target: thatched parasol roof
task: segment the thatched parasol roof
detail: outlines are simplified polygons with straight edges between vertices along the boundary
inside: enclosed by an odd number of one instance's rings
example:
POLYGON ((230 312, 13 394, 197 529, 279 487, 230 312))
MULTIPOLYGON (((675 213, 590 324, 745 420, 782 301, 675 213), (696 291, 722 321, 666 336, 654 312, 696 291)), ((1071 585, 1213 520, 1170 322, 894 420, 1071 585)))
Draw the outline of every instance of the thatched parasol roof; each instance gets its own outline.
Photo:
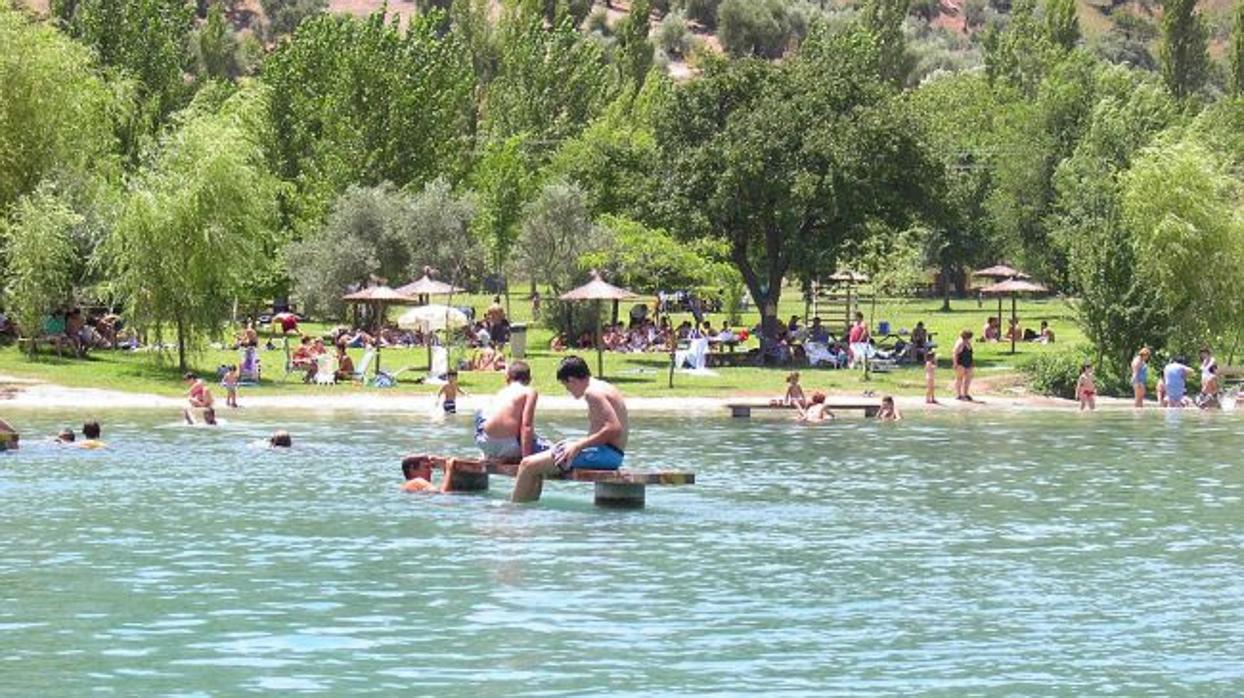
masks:
POLYGON ((1020 279, 1010 279, 986 287, 980 290, 983 294, 1030 293, 1039 293, 1049 291, 1046 287, 1040 284, 1020 279))
POLYGON ((1032 278, 1027 274, 1004 264, 1000 264, 972 272, 974 276, 996 279, 1013 279, 1011 278, 1025 279, 1032 278))
POLYGON ((571 301, 596 300, 628 300, 641 297, 626 289, 614 286, 602 280, 598 272, 593 271, 591 281, 560 296, 560 300, 571 301))
POLYGON ((396 292, 410 296, 431 295, 450 295, 465 292, 465 289, 457 287, 447 283, 434 280, 426 273, 420 279, 397 288, 396 292))
POLYGON ((343 296, 342 300, 357 302, 414 303, 417 300, 401 293, 387 286, 374 286, 343 296))

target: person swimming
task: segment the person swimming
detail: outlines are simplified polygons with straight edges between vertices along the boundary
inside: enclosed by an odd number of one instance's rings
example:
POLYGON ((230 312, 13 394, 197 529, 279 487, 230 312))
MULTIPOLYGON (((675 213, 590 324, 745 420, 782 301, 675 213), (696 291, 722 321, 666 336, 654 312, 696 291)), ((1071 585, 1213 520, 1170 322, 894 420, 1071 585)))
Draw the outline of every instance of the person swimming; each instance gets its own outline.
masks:
POLYGON ((84 423, 82 427, 82 433, 85 439, 75 445, 79 448, 91 450, 104 448, 107 444, 100 439, 101 435, 101 429, 100 424, 96 421, 92 420, 84 423))
POLYGON ((825 403, 826 397, 825 393, 821 391, 814 391, 810 399, 810 404, 805 408, 801 408, 796 420, 805 423, 820 423, 834 420, 835 416, 825 403))
POLYGON ((282 429, 275 431, 269 438, 268 444, 270 448, 292 448, 292 438, 289 432, 282 429))
POLYGON ((888 422, 902 421, 902 416, 897 408, 893 397, 888 395, 882 398, 880 408, 875 416, 879 421, 888 422))

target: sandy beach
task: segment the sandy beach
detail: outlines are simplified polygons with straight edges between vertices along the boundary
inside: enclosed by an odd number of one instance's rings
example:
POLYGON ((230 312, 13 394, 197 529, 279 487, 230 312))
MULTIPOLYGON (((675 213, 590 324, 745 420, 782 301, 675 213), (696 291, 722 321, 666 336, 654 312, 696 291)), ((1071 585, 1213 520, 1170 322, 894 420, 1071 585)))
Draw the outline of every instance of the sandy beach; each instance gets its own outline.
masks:
MULTIPOLYGON (((178 410, 185 406, 185 398, 99 389, 70 387, 9 376, 0 375, 0 404, 13 408, 69 411, 121 409, 153 409, 178 410)), ((432 395, 382 391, 345 393, 338 395, 247 396, 244 388, 241 394, 242 410, 370 411, 424 413, 432 409, 432 395)), ((926 405, 922 396, 895 396, 900 410, 915 414, 954 410, 1047 410, 1074 411, 1078 409, 1077 401, 1042 396, 989 394, 982 393, 976 402, 957 401, 950 397, 939 398, 939 405, 926 405)), ((742 395, 729 398, 710 397, 628 398, 628 406, 634 413, 648 413, 718 415, 726 414, 726 406, 733 402, 762 402, 771 396, 742 395)), ((580 412, 584 404, 566 395, 543 394, 540 401, 540 410, 554 412, 580 412)), ((486 405, 490 395, 462 397, 458 401, 459 412, 467 413, 486 405)), ((880 396, 865 396, 858 392, 832 393, 827 401, 832 410, 834 403, 876 399, 880 396)), ((1098 410, 1132 410, 1131 400, 1098 397, 1098 410)))

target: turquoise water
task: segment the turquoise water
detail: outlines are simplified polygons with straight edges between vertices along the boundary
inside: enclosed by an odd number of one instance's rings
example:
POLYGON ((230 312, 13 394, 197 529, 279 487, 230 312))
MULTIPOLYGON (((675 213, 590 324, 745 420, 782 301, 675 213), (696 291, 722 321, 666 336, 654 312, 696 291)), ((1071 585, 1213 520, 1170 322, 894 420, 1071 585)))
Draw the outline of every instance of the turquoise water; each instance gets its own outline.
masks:
MULTIPOLYGON (((415 416, 245 413, 216 430, 180 427, 164 414, 106 413, 107 452, 78 452, 29 441, 62 425, 44 413, 5 414, 25 433, 26 447, 0 456, 0 691, 4 695, 229 695, 243 693, 490 695, 1048 695, 1241 694, 1244 690, 1244 422, 1234 415, 1163 414, 972 414, 883 425, 850 420, 815 429, 772 420, 639 418, 628 455, 638 465, 695 469, 700 482, 692 487, 651 489, 643 512, 598 511, 585 484, 551 483, 536 506, 515 507, 503 502, 511 481, 498 478, 487 496, 417 496, 398 493, 400 455, 413 450, 468 450, 469 419, 439 425, 415 416), (278 425, 295 432, 293 453, 270 453, 253 445, 278 425)), ((554 418, 545 431, 571 433, 581 422, 568 414, 554 418)))

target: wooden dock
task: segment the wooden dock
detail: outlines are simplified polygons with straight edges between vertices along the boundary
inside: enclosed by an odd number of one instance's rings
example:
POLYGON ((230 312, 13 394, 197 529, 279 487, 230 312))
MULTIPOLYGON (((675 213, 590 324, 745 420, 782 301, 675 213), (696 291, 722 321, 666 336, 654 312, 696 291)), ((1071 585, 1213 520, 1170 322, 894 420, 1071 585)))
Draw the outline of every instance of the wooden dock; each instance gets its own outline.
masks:
MULTIPOLYGON (((731 412, 731 416, 737 418, 750 418, 752 411, 757 410, 791 411, 796 409, 794 405, 774 404, 767 401, 753 401, 749 402, 736 402, 726 404, 731 412)), ((880 401, 827 401, 824 406, 832 412, 845 412, 861 410, 866 418, 871 418, 876 416, 880 408, 880 401)))

